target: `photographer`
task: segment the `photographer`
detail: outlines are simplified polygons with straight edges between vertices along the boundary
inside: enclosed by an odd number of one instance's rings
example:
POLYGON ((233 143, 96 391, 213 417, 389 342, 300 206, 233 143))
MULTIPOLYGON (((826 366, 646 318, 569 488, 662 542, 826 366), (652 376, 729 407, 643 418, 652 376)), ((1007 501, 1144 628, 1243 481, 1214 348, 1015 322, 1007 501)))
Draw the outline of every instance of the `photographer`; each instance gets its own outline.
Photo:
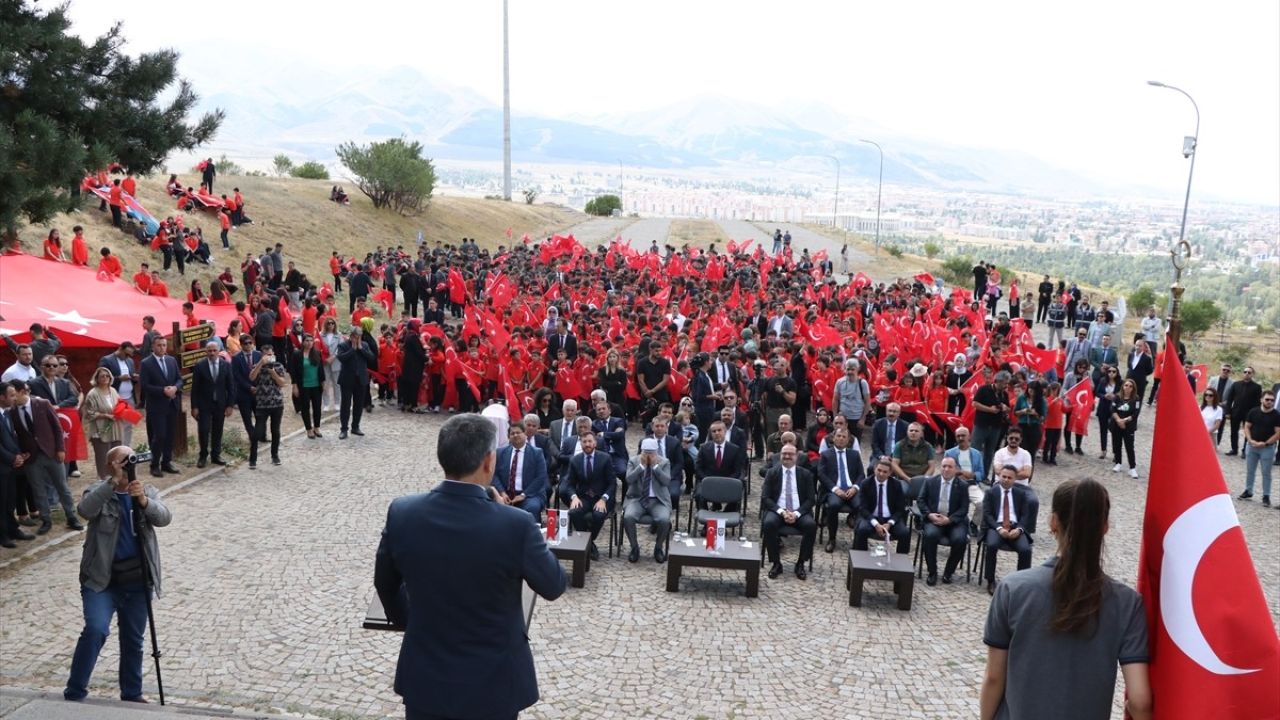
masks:
POLYGON ((80 569, 80 579, 85 625, 75 648, 64 698, 75 701, 84 700, 96 661, 109 633, 112 614, 119 613, 120 659, 120 696, 123 701, 146 702, 142 695, 143 635, 147 620, 147 577, 157 596, 161 594, 160 562, 154 527, 165 527, 172 521, 170 512, 160 499, 156 488, 136 480, 136 457, 131 447, 119 446, 109 450, 107 461, 110 477, 87 488, 77 510, 89 522, 80 569), (140 514, 146 522, 134 526, 140 514))
POLYGON ((254 383, 255 415, 254 432, 251 439, 249 463, 249 469, 256 469, 258 449, 258 443, 267 439, 268 422, 270 431, 271 457, 273 465, 282 465, 279 455, 280 431, 284 405, 284 395, 282 388, 289 384, 289 376, 283 365, 277 359, 272 345, 262 346, 262 354, 260 359, 250 371, 250 380, 254 383))

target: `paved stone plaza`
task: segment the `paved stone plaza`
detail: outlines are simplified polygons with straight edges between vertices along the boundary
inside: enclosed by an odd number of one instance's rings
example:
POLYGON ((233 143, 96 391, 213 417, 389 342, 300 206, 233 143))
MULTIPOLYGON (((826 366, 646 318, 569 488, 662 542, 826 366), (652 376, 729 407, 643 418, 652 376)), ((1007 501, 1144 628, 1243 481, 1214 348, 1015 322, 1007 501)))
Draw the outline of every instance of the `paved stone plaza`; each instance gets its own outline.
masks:
MULTIPOLYGON (((744 598, 742 573, 686 569, 678 595, 664 592, 665 568, 651 562, 652 536, 641 532, 643 560, 634 566, 619 558, 593 563, 584 589, 569 589, 556 603, 539 602, 530 633, 543 697, 525 718, 844 718, 848 717, 973 718, 986 651, 980 640, 989 597, 980 583, 916 587, 912 611, 898 611, 888 584, 868 582, 863 608, 847 607, 844 556, 852 532, 842 526, 838 552, 829 556, 818 549, 814 571, 804 583, 790 574, 762 582, 759 599, 744 598)), ((281 448, 285 466, 217 473, 166 498, 175 521, 160 533, 167 593, 156 604, 166 691, 172 702, 340 718, 402 717, 402 710, 391 686, 400 636, 361 629, 360 622, 372 591, 373 557, 389 500, 432 487, 438 479, 434 436, 444 416, 409 416, 379 410, 362 424, 368 436, 339 442, 331 424, 324 440, 295 435, 281 448)), ((0 676, 5 686, 57 691, 63 686, 81 622, 77 577, 80 543, 68 542, 3 577, 0 641, 5 649, 0 676)), ((1113 511, 1107 564, 1113 576, 1134 582, 1153 414, 1147 411, 1139 433, 1140 481, 1111 472, 1111 462, 1098 459, 1096 436, 1086 439, 1088 454, 1061 459, 1061 467, 1042 467, 1034 480, 1043 500, 1034 560, 1041 563, 1053 550, 1047 520, 1050 489, 1067 477, 1087 473, 1103 479, 1112 491, 1113 511)), ((1236 502, 1274 618, 1280 615, 1280 513, 1254 502, 1236 502)), ((112 633, 94 674, 93 696, 115 697, 116 637, 112 633)), ((1233 495, 1243 485, 1243 461, 1222 457, 1233 495)), ((156 678, 148 656, 144 683, 154 700, 156 678)), ((799 545, 794 538, 783 549, 789 570, 799 545)), ((999 573, 1012 571, 1013 555, 1000 556, 999 573)), ((750 524, 747 535, 758 538, 758 523, 750 524)))

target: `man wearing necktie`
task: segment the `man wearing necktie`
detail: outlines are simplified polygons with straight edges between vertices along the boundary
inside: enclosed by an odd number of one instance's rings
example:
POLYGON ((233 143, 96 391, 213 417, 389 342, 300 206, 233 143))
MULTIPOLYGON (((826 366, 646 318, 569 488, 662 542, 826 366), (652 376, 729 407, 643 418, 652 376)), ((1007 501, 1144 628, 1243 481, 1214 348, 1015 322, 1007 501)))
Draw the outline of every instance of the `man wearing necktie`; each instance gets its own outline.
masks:
POLYGON ((874 476, 864 481, 860 490, 859 519, 856 526, 853 549, 865 551, 868 547, 868 539, 874 535, 878 539, 886 542, 891 538, 897 540, 897 553, 908 554, 911 533, 907 523, 905 492, 900 481, 893 477, 891 461, 881 458, 876 461, 873 470, 874 476))
POLYGON ((944 584, 950 584, 956 568, 963 557, 968 540, 968 525, 966 521, 969 505, 967 483, 958 474, 959 468, 956 459, 950 456, 942 458, 940 474, 927 478, 918 501, 918 507, 925 522, 922 532, 923 553, 928 570, 927 584, 932 586, 937 584, 937 550, 939 543, 945 541, 950 550, 942 580, 944 584))
POLYGON ((825 517, 827 522, 828 538, 824 550, 831 554, 835 548, 839 516, 841 512, 849 513, 851 522, 858 511, 858 499, 859 485, 865 480, 865 473, 860 454, 850 448, 850 436, 847 428, 839 427, 832 434, 832 444, 819 458, 819 478, 826 493, 825 517))
POLYGON ((644 520, 651 523, 656 527, 654 558, 658 564, 666 560, 664 544, 670 530, 671 506, 670 482, 671 478, 670 463, 659 454, 659 441, 653 438, 646 438, 641 443, 639 456, 631 459, 626 475, 627 490, 623 513, 623 528, 630 545, 629 562, 638 562, 640 554, 637 537, 636 524, 644 520))
POLYGON ((798 452, 794 444, 785 444, 779 452, 780 463, 771 469, 766 475, 761 501, 762 524, 762 538, 771 566, 768 576, 774 580, 782 574, 783 567, 780 561, 780 532, 783 525, 795 528, 801 533, 802 541, 799 555, 794 570, 797 577, 802 580, 807 578, 805 566, 812 556, 816 535, 817 525, 813 516, 814 502, 814 482, 811 474, 803 468, 797 467, 798 452))
POLYGON ((206 358, 198 362, 193 369, 192 384, 191 415, 197 422, 199 449, 197 468, 204 468, 209 458, 216 465, 226 465, 221 456, 223 431, 225 419, 231 416, 234 406, 231 364, 220 357, 220 345, 214 341, 206 344, 206 358))
POLYGON ((539 522, 549 488, 547 467, 544 453, 529 441, 523 423, 512 423, 507 430, 509 444, 498 450, 495 473, 491 484, 498 492, 499 501, 522 509, 530 513, 539 522))
POLYGON ((181 408, 181 397, 183 382, 176 359, 167 354, 167 340, 163 335, 153 339, 152 354, 142 363, 141 383, 146 402, 146 424, 149 448, 152 454, 150 471, 152 476, 159 477, 164 473, 179 474, 179 470, 172 465, 172 452, 174 425, 181 408))
POLYGON ((582 452, 571 459, 567 482, 562 483, 561 498, 568 506, 571 525, 575 531, 589 531, 591 535, 588 551, 591 560, 598 560, 599 553, 595 542, 606 519, 613 511, 616 486, 616 476, 612 468, 612 460, 608 453, 597 451, 596 436, 589 431, 583 433, 580 438, 582 452))
POLYGON ((26 461, 20 443, 18 435, 10 416, 9 409, 16 397, 16 391, 7 383, 0 383, 0 546, 8 548, 16 547, 14 540, 33 540, 34 536, 22 530, 14 514, 16 506, 18 473, 26 461))
POLYGON ((1006 465, 998 469, 999 483, 988 490, 984 500, 984 520, 986 551, 984 574, 988 584, 988 594, 993 596, 995 584, 994 580, 997 551, 1003 548, 1015 551, 1017 555, 1017 570, 1030 568, 1032 552, 1031 548, 1038 510, 1038 501, 1033 491, 1027 486, 1017 484, 1018 476, 1017 468, 1012 465, 1006 465))

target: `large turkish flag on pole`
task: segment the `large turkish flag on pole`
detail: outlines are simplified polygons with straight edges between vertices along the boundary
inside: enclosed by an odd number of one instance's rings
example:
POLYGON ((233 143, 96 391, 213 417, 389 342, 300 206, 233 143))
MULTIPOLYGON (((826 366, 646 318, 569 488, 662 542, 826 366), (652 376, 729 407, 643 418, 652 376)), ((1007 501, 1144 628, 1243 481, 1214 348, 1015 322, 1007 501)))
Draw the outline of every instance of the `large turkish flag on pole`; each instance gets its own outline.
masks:
MULTIPOLYGON (((1150 675, 1156 720, 1207 717, 1265 719, 1280 719, 1280 643, 1215 452, 1188 382, 1164 382, 1154 428, 1154 440, 1137 584, 1146 604, 1151 658, 1150 675)), ((1164 378, 1182 378, 1185 372, 1175 353, 1165 353, 1164 378)), ((1274 538, 1253 538, 1270 543, 1274 538)))

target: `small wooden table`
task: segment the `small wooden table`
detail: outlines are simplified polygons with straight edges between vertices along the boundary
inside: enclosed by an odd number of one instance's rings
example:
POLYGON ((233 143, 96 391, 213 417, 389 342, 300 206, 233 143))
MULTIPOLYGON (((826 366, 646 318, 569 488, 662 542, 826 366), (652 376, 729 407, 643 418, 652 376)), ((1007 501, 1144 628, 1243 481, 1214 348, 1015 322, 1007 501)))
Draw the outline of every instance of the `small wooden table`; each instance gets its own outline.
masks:
POLYGON ((722 550, 717 553, 710 553, 705 546, 705 542, 698 539, 691 548, 683 542, 671 542, 668 554, 666 591, 678 593, 681 574, 684 567, 704 567, 745 571, 746 575, 745 597, 754 598, 758 596, 760 565, 758 550, 755 546, 745 548, 740 542, 726 541, 722 550))
POLYGON ((571 576, 570 585, 575 588, 583 588, 585 583, 585 574, 590 568, 590 559, 588 551, 590 533, 584 532, 570 533, 565 539, 558 544, 548 542, 548 546, 557 559, 571 561, 571 576))
MULTIPOLYGON (((362 625, 363 629, 381 630, 403 632, 405 628, 394 624, 387 618, 385 610, 376 591, 372 595, 362 625)), ((527 633, 531 624, 532 616, 537 596, 527 584, 522 585, 522 611, 524 616, 526 632, 527 633)))
POLYGON ((898 609, 910 611, 914 584, 914 573, 909 555, 890 552, 882 557, 873 557, 869 551, 849 550, 846 584, 849 593, 849 605, 853 607, 861 607, 862 602, 863 582, 868 579, 890 581, 894 583, 894 591, 898 596, 898 609))

